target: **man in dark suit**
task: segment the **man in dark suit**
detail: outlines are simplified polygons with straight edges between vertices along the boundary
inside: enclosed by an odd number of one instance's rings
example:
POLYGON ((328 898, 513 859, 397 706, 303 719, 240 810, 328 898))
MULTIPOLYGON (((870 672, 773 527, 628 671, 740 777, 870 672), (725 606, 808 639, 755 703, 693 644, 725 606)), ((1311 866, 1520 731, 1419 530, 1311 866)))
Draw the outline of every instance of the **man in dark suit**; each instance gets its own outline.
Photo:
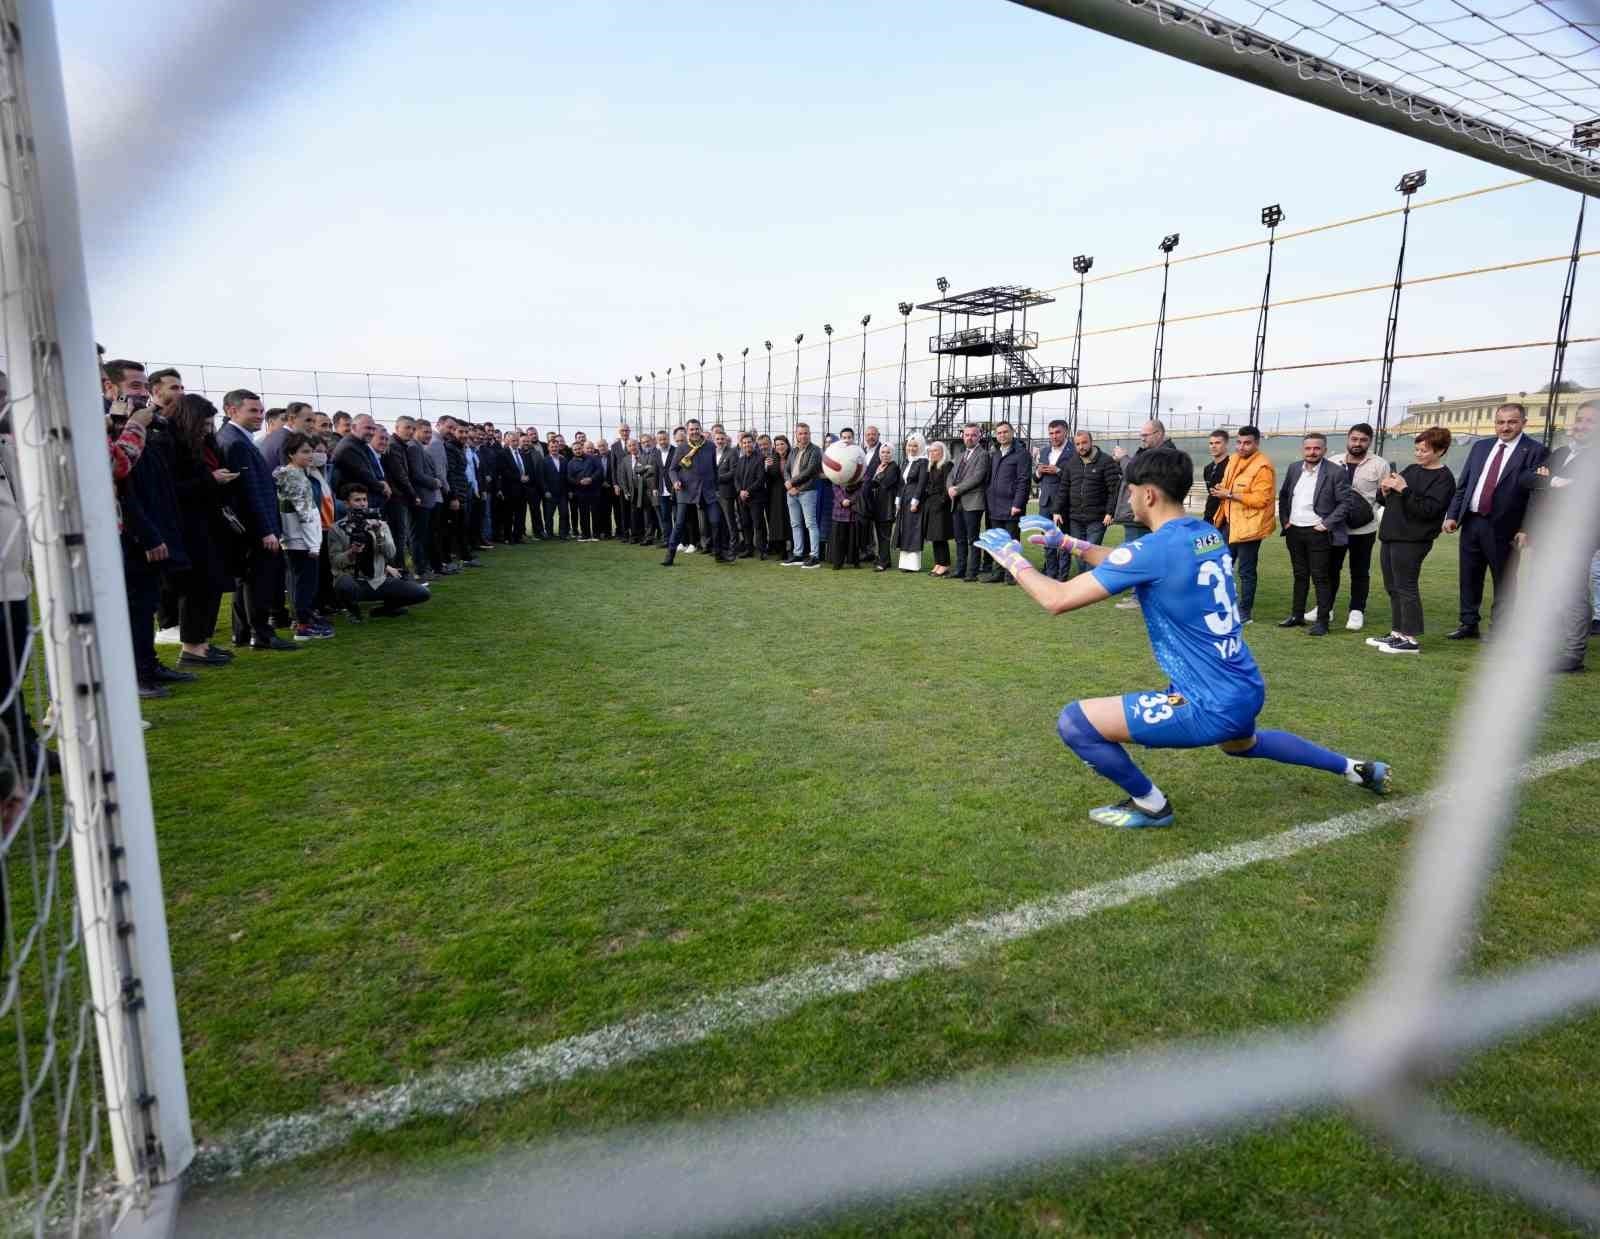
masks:
POLYGON ((544 452, 535 428, 522 434, 522 443, 518 453, 524 477, 523 493, 526 510, 525 526, 529 540, 545 540, 549 536, 544 527, 543 516, 543 493, 542 488, 544 452))
POLYGON ((1314 585, 1319 609, 1307 635, 1326 636, 1333 597, 1331 547, 1348 543, 1348 517, 1353 495, 1345 470, 1326 461, 1326 435, 1313 431, 1303 437, 1302 460, 1289 465, 1278 494, 1279 518, 1293 566, 1293 594, 1291 615, 1277 625, 1284 628, 1304 626, 1308 585, 1314 585))
POLYGON ((748 430, 740 435, 739 452, 734 465, 735 498, 737 507, 740 542, 737 553, 741 558, 749 558, 758 553, 761 560, 766 558, 767 533, 766 520, 767 490, 765 460, 756 450, 756 440, 748 430))
POLYGON ((380 458, 370 445, 377 425, 368 414, 360 414, 353 419, 350 432, 343 437, 334 449, 333 460, 341 489, 350 482, 361 482, 374 505, 381 507, 391 496, 391 488, 384 476, 380 458))
POLYGON ((608 504, 614 515, 618 538, 624 541, 632 541, 632 524, 629 510, 627 488, 621 483, 626 471, 626 463, 629 453, 628 446, 631 436, 631 427, 625 422, 618 425, 616 437, 608 448, 608 504))
POLYGON ((547 538, 571 539, 572 533, 566 471, 570 463, 558 449, 548 452, 541 463, 541 481, 543 496, 543 522, 547 538), (559 530, 556 522, 559 513, 559 530))
MULTIPOLYGON (((1576 409, 1566 445, 1551 452, 1530 480, 1531 496, 1524 530, 1516 534, 1515 545, 1520 552, 1530 546, 1529 528, 1539 532, 1542 546, 1552 539, 1576 534, 1561 512, 1562 494, 1578 480, 1580 467, 1587 472, 1595 467, 1592 438, 1600 408, 1600 402, 1587 402, 1576 409)), ((1555 606, 1561 636, 1555 669, 1567 673, 1584 672, 1588 644, 1595 627, 1592 591, 1592 565, 1600 555, 1600 528, 1592 534, 1583 570, 1555 606)))
POLYGON ((1526 408, 1518 403, 1506 403, 1495 410, 1495 438, 1481 440, 1472 446, 1442 527, 1445 533, 1460 531, 1459 568, 1460 607, 1458 627, 1447 635, 1449 640, 1476 639, 1480 636, 1480 613, 1485 573, 1492 576, 1494 587, 1492 617, 1497 620, 1514 587, 1515 565, 1514 537, 1523 527, 1533 477, 1548 455, 1545 446, 1525 436, 1526 408))
MULTIPOLYGON (((700 422, 691 418, 688 423, 688 443, 672 449, 668 472, 675 495, 674 522, 662 566, 673 566, 676 549, 682 540, 687 512, 700 505, 710 527, 709 544, 714 547, 721 543, 721 511, 717 495, 717 469, 713 445, 702 436, 700 422)), ((718 562, 736 563, 731 554, 718 554, 718 562)))
POLYGON ((239 475, 236 482, 240 500, 237 513, 246 528, 247 543, 241 576, 236 580, 232 606, 232 634, 234 646, 251 645, 255 650, 296 651, 299 646, 278 636, 269 619, 275 599, 281 599, 285 587, 280 539, 282 529, 274 480, 252 437, 264 418, 261 398, 246 389, 236 389, 224 395, 223 410, 226 421, 216 438, 224 466, 239 475))
POLYGON ((721 545, 714 542, 713 548, 720 560, 725 554, 729 558, 736 558, 737 486, 735 476, 737 452, 722 426, 713 429, 717 482, 716 502, 719 508, 721 545))
MULTIPOLYGON (((1020 538, 1019 522, 1027 507, 1032 475, 1032 462, 1020 443, 1015 440, 1013 427, 1007 420, 995 425, 996 448, 991 458, 991 467, 985 494, 989 526, 1006 528, 1014 539, 1020 538)), ((1014 584, 1012 576, 997 565, 981 578, 987 583, 1014 584)))
POLYGON ((973 583, 979 579, 979 563, 982 553, 973 547, 981 531, 981 524, 986 505, 986 491, 990 470, 990 456, 979 444, 979 429, 975 423, 967 423, 962 429, 962 446, 956 453, 947 491, 955 520, 956 544, 956 561, 954 577, 973 583))
POLYGON ((495 460, 498 497, 493 508, 494 531, 497 541, 518 544, 524 540, 524 485, 527 479, 520 444, 520 434, 514 430, 505 433, 500 450, 495 460))
MULTIPOLYGON (((1064 489, 1063 482, 1064 472, 1073 454, 1067 443, 1067 423, 1060 418, 1049 422, 1048 441, 1037 449, 1034 472, 1039 489, 1039 514, 1044 515, 1054 514, 1064 489)), ((1054 579, 1061 579, 1062 559, 1071 560, 1071 555, 1062 556, 1059 551, 1046 549, 1044 571, 1054 579)))

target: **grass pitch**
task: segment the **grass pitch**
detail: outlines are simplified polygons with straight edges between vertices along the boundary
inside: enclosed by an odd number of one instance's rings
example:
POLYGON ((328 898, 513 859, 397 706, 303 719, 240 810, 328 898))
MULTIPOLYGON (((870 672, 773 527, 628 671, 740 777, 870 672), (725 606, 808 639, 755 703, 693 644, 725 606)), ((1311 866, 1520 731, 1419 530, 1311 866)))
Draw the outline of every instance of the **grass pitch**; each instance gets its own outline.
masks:
MULTIPOLYGON (((1164 686, 1137 615, 1107 606, 1052 620, 1016 590, 860 571, 806 571, 747 561, 725 569, 694 555, 663 572, 658 553, 610 543, 496 549, 481 572, 448 580, 407 620, 371 622, 293 656, 248 655, 151 708, 148 739, 196 1134, 215 1141, 261 1118, 332 1105, 424 1071, 469 1064, 858 950, 881 948, 1019 903, 1365 806, 1371 797, 1328 775, 1201 752, 1137 754, 1179 810, 1176 830, 1138 833, 1094 827, 1084 811, 1120 796, 1062 748, 1053 721, 1067 699, 1164 686)), ((1398 824, 1300 856, 1224 875, 998 949, 975 964, 813 1004, 790 1018, 486 1105, 464 1116, 423 1120, 211 1193, 362 1176, 553 1135, 891 1085, 1329 1016, 1363 979, 1406 854, 1409 828, 1398 824)), ((1548 1219, 1392 1159, 1342 1120, 1314 1117, 1236 1138, 1018 1179, 828 1222, 838 1234, 1555 1234, 1548 1219)), ((1367 632, 1316 639, 1270 626, 1287 608, 1289 564, 1278 540, 1265 551, 1251 645, 1269 683, 1262 722, 1394 764, 1397 792, 1424 791, 1439 763, 1454 704, 1481 650, 1440 640, 1455 618, 1455 543, 1442 540, 1423 579, 1431 635, 1421 658, 1384 658, 1362 645, 1388 611, 1379 590, 1367 632)), ((1473 962, 1499 968, 1590 943, 1600 920, 1599 763, 1529 785, 1473 962)), ((1479 1059, 1445 1089, 1449 1100, 1539 1146, 1600 1171, 1600 1020, 1586 1020, 1479 1059)), ((1550 708, 1545 750, 1600 737, 1584 677, 1564 677, 1550 708)))

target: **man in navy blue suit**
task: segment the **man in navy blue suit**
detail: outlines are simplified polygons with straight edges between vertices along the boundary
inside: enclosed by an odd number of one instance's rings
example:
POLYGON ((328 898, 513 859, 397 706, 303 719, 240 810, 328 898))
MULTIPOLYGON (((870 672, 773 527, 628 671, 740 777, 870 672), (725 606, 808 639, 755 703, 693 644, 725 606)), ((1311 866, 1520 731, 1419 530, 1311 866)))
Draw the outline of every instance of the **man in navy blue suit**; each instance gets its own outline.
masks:
POLYGON ((1444 533, 1460 532, 1459 563, 1460 599, 1459 626, 1447 635, 1451 640, 1476 639, 1480 636, 1480 616, 1485 572, 1492 576, 1494 587, 1492 618, 1497 619, 1514 586, 1515 564, 1512 542, 1523 525, 1534 474, 1544 464, 1548 449, 1525 435, 1526 408, 1518 403, 1505 403, 1495 411, 1495 438, 1474 443, 1443 522, 1444 533))
POLYGON ((279 638, 270 621, 273 608, 281 604, 284 588, 283 558, 279 539, 282 532, 275 483, 266 461, 251 438, 263 419, 262 401, 255 393, 239 388, 224 395, 223 410, 226 422, 217 435, 217 444, 225 466, 239 475, 236 482, 239 501, 237 514, 248 532, 241 575, 236 580, 232 608, 232 633, 234 646, 250 645, 253 649, 292 652, 301 648, 293 642, 279 638))
MULTIPOLYGON (((703 437, 699 420, 688 419, 688 445, 673 448, 667 473, 676 496, 675 520, 662 566, 673 566, 676 549, 683 537, 686 513, 699 504, 709 528, 702 531, 706 545, 720 548, 724 545, 720 535, 722 516, 718 499, 718 481, 714 446, 703 437)), ((721 563, 736 563, 732 554, 720 549, 716 560, 721 563)))

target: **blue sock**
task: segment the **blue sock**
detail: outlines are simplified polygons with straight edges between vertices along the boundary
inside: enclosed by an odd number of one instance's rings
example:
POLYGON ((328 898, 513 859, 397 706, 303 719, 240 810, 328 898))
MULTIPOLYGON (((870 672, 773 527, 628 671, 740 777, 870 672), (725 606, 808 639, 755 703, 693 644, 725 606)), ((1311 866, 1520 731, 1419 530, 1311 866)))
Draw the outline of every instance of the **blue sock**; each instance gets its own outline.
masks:
POLYGON ((1261 730, 1256 733, 1256 744, 1248 750, 1229 754, 1237 757, 1266 759, 1283 763, 1309 767, 1343 775, 1350 769, 1350 762, 1346 757, 1288 732, 1271 730, 1261 730))
POLYGON ((1107 740, 1089 722, 1078 702, 1072 702, 1062 709, 1058 719, 1058 732, 1066 745, 1098 774, 1113 782, 1134 798, 1148 798, 1155 789, 1153 783, 1131 760, 1121 745, 1107 740))

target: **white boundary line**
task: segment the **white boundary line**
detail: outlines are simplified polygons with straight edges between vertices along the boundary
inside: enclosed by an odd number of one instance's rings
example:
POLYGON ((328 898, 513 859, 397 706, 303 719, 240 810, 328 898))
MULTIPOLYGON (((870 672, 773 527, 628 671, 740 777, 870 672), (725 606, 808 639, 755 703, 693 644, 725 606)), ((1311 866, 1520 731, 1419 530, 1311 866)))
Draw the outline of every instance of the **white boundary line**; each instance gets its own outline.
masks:
MULTIPOLYGON (((857 993, 936 969, 962 967, 994 948, 1091 915, 1264 861, 1284 859, 1413 815, 1434 801, 1432 794, 1389 801, 1240 844, 1171 861, 1123 877, 1029 903, 876 952, 842 953, 830 961, 533 1048, 524 1048, 480 1064, 435 1071, 331 1108, 265 1119, 199 1151, 189 1171, 190 1182, 207 1182, 339 1147, 358 1133, 389 1131, 415 1118, 448 1115, 585 1073, 608 1070, 731 1031, 772 1023, 816 1001, 857 993)), ((1534 780, 1600 760, 1600 741, 1533 758, 1519 771, 1519 783, 1534 780)))

